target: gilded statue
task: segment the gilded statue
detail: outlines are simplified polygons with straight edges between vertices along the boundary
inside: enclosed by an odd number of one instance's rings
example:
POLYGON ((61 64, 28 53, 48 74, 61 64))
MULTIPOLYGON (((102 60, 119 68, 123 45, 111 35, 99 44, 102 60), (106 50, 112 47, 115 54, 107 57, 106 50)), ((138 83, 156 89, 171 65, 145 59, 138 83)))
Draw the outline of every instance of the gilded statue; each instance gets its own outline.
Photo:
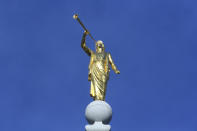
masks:
POLYGON ((96 41, 95 46, 96 50, 95 52, 93 51, 89 48, 86 45, 85 39, 89 32, 85 31, 82 37, 81 44, 82 49, 83 49, 88 56, 90 56, 90 61, 88 69, 89 69, 88 78, 88 79, 91 83, 90 92, 90 96, 95 100, 100 100, 104 101, 105 99, 106 90, 107 86, 107 82, 109 79, 110 65, 116 74, 119 74, 120 72, 115 65, 113 61, 110 53, 106 52, 105 51, 104 43, 100 40, 96 41))
POLYGON ((90 55, 90 61, 88 69, 89 69, 88 78, 88 79, 91 83, 90 90, 90 96, 95 100, 100 100, 105 101, 105 97, 107 85, 107 81, 109 80, 110 64, 111 66, 111 67, 114 71, 116 74, 120 74, 120 72, 115 65, 113 61, 110 53, 106 52, 105 51, 104 43, 100 40, 96 41, 85 27, 78 17, 78 15, 74 13, 73 18, 78 21, 85 31, 83 34, 81 42, 81 46, 82 48, 89 57, 90 55), (96 51, 95 52, 86 46, 86 36, 88 35, 93 39, 95 43, 95 47, 96 51))

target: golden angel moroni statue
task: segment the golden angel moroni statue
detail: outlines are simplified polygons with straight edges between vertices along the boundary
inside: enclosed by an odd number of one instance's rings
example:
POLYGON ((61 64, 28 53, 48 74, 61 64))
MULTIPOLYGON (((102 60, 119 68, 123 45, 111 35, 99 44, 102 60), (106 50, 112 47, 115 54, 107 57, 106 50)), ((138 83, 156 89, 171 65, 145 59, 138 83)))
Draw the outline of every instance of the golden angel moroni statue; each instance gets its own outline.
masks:
POLYGON ((89 71, 88 76, 88 80, 91 81, 90 94, 91 98, 92 96, 94 100, 100 100, 104 101, 105 99, 106 90, 107 82, 109 78, 110 66, 110 64, 113 70, 114 70, 116 74, 119 74, 120 72, 115 65, 110 54, 110 53, 105 52, 105 50, 103 42, 100 40, 96 41, 82 23, 78 17, 79 16, 75 14, 73 17, 75 19, 79 22, 84 29, 85 31, 82 37, 81 44, 82 49, 83 49, 88 56, 90 56, 89 71), (95 42, 96 51, 95 52, 86 46, 86 40, 85 40, 87 35, 89 35, 95 42))
POLYGON ((100 40, 96 41, 95 45, 96 47, 96 52, 92 51, 91 49, 87 47, 85 42, 85 38, 88 33, 89 32, 85 31, 82 38, 81 42, 81 46, 88 56, 90 56, 89 71, 88 76, 88 80, 91 81, 90 96, 93 97, 94 100, 105 100, 106 89, 108 78, 109 80, 110 65, 117 75, 118 74, 121 73, 120 72, 115 65, 110 54, 110 53, 105 52, 105 50, 103 42, 100 40))

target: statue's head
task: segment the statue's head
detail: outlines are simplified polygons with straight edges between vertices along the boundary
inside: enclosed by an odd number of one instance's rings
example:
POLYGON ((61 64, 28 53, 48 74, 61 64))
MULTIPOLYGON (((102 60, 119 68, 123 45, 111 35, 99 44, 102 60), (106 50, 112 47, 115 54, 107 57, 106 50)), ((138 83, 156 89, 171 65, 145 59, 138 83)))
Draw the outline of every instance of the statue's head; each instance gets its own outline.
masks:
POLYGON ((104 45, 102 41, 100 40, 99 39, 96 43, 96 52, 99 53, 103 52, 105 48, 104 49, 104 45))

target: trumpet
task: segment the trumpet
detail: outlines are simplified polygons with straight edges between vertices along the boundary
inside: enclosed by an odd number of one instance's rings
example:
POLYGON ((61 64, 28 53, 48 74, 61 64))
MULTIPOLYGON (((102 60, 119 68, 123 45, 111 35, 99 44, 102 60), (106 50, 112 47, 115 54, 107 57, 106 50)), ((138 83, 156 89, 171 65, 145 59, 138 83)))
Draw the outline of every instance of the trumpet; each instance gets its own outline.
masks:
POLYGON ((79 18, 77 14, 74 14, 73 17, 73 19, 77 20, 82 27, 87 33, 88 31, 88 34, 93 41, 96 42, 96 41, 87 29, 84 25, 79 18))

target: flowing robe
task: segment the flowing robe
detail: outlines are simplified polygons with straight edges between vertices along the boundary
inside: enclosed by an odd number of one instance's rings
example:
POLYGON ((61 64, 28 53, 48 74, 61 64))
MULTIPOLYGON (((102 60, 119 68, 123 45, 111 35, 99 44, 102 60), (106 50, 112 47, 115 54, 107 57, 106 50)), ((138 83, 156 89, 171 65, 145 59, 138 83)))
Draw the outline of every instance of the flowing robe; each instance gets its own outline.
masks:
POLYGON ((90 60, 89 69, 89 78, 91 81, 90 95, 95 99, 98 100, 105 100, 106 87, 109 76, 108 57, 109 54, 104 52, 100 53, 96 53, 92 52, 90 60))

